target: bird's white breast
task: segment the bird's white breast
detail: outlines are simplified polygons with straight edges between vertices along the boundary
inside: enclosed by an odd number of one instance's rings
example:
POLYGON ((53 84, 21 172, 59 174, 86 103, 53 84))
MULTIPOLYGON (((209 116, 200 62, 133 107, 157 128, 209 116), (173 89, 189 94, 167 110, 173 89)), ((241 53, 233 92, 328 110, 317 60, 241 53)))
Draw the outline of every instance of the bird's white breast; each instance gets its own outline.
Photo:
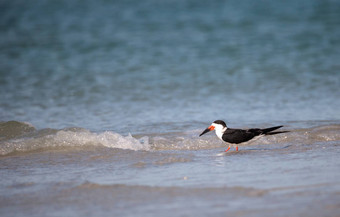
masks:
POLYGON ((217 128, 216 127, 215 132, 218 138, 222 140, 223 141, 222 137, 227 128, 217 128))
POLYGON ((222 137, 223 133, 220 131, 215 131, 216 134, 218 138, 222 140, 223 141, 222 137))

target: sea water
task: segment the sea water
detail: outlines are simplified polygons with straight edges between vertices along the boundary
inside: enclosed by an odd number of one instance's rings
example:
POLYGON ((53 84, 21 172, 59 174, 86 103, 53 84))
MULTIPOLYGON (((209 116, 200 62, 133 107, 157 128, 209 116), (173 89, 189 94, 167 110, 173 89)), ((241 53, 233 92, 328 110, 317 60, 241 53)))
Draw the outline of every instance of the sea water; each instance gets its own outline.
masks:
POLYGON ((220 215, 243 216, 330 216, 338 216, 340 212, 340 163, 339 159, 340 129, 340 40, 340 5, 338 1, 171 1, 41 1, 34 2, 13 0, 0 2, 0 216, 137 216, 192 216, 220 215), (261 138, 240 146, 238 151, 223 152, 226 146, 212 133, 197 137, 210 123, 220 118, 233 128, 262 128, 280 125, 290 132, 261 138))

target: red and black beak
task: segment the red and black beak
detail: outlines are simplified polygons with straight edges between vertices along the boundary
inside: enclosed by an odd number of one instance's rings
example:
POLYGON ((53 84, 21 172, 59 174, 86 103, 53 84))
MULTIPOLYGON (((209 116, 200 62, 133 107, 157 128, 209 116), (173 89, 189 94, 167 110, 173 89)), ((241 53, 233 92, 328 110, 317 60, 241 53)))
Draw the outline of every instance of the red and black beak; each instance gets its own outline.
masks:
POLYGON ((215 127, 211 125, 212 126, 210 126, 203 131, 199 136, 203 136, 202 135, 215 129, 215 127))

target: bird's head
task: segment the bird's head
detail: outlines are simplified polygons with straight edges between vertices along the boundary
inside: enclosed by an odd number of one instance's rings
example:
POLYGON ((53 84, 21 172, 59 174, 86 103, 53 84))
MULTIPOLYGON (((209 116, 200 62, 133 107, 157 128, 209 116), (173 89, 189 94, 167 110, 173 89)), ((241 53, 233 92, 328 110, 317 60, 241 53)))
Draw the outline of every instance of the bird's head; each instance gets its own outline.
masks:
POLYGON ((224 121, 220 120, 217 120, 215 121, 207 128, 198 136, 202 136, 204 134, 213 130, 215 130, 219 132, 221 132, 227 127, 224 121))

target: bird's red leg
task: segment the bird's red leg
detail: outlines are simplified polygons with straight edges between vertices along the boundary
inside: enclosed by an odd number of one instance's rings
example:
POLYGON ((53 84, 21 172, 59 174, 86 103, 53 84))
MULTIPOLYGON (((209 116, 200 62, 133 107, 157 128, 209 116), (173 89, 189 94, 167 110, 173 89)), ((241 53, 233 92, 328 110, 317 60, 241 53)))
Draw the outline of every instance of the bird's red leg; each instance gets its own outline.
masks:
POLYGON ((229 151, 230 147, 230 145, 225 151, 225 152, 229 151))
POLYGON ((236 151, 238 151, 238 146, 236 146, 236 151))

